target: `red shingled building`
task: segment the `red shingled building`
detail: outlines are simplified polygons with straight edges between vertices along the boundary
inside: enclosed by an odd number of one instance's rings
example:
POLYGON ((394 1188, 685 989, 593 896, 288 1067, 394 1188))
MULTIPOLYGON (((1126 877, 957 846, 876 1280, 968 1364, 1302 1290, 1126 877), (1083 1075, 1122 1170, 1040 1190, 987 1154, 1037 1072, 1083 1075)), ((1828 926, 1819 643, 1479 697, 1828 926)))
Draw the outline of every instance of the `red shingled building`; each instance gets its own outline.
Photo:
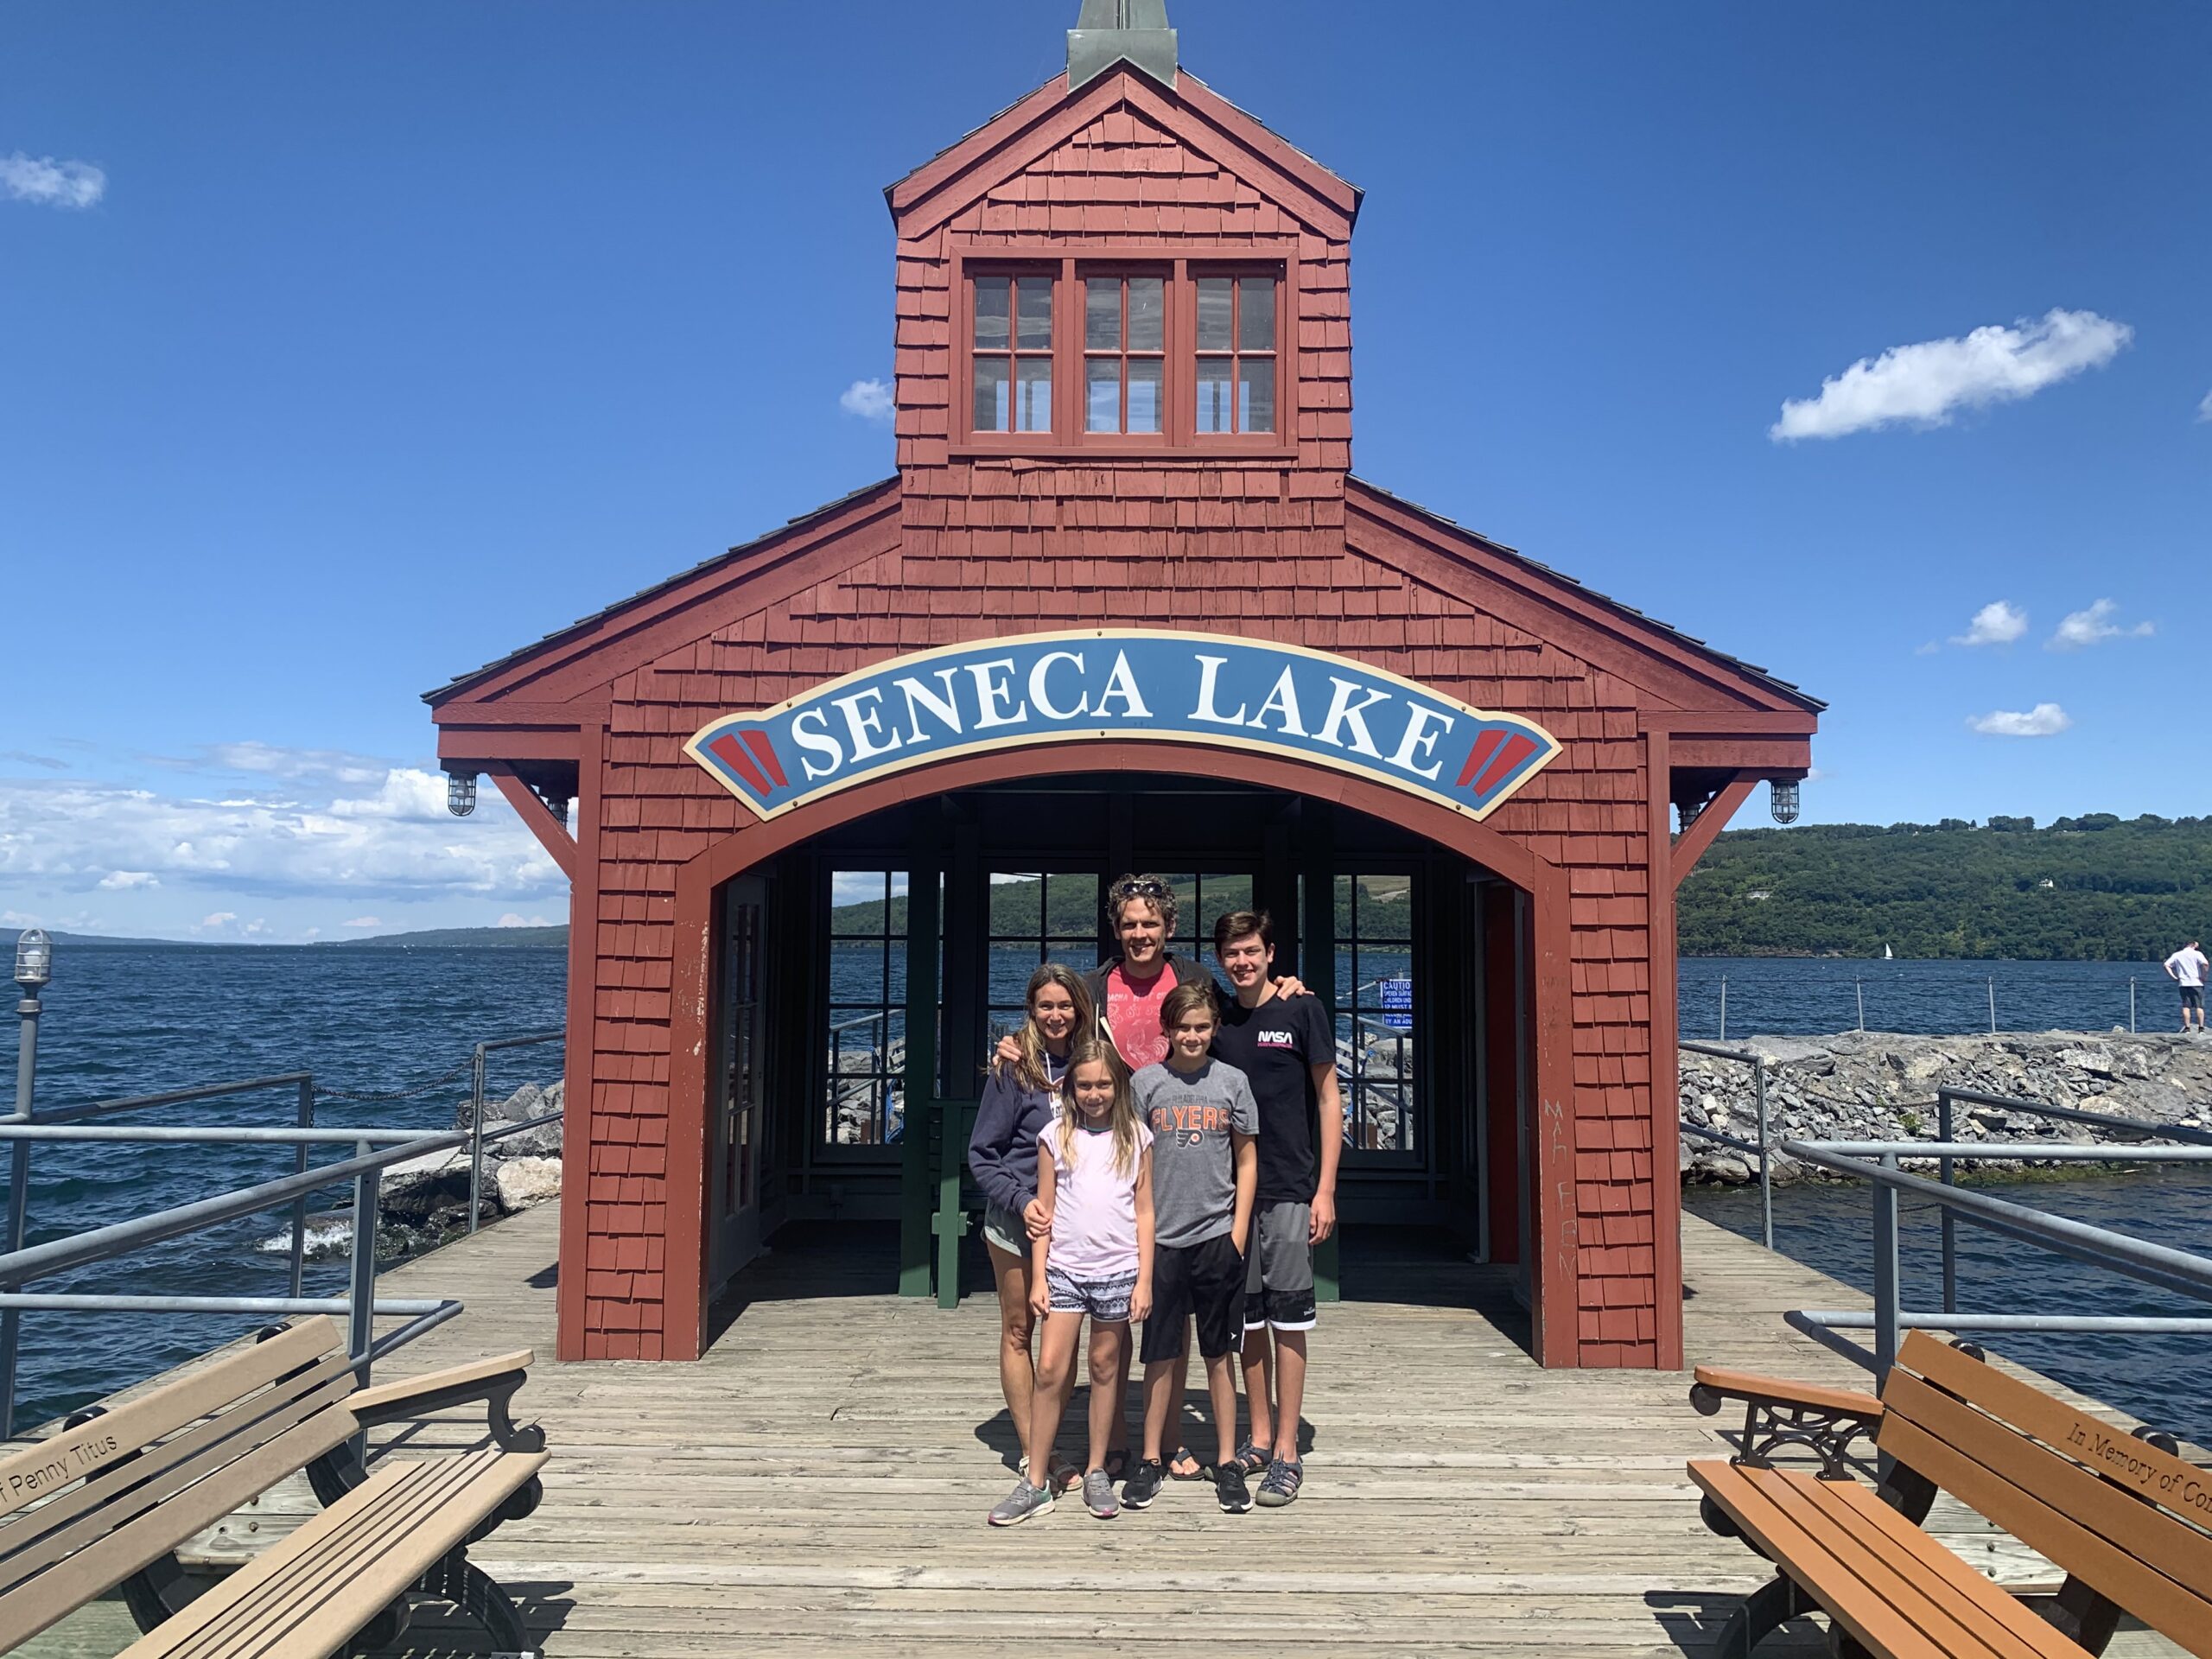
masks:
POLYGON ((1452 1228, 1490 1262, 1517 1264, 1545 1364, 1680 1366, 1674 897, 1678 881, 1758 781, 1802 778, 1820 705, 1797 690, 1353 476, 1350 246, 1361 194, 1179 67, 1161 0, 1089 0, 1070 69, 894 185, 897 474, 430 694, 445 765, 493 777, 573 881, 558 1343, 563 1357, 693 1358, 708 1339, 709 1301, 778 1227, 808 1220, 879 1224, 884 1287, 953 1297, 965 1213, 957 1155, 988 1042, 1039 957, 1093 960, 1098 880, 1127 868, 1169 871, 1192 896, 1182 934, 1249 893, 1281 918, 1280 957, 1332 1001, 1355 1114, 1339 1196, 1348 1232, 1404 1222, 1452 1228), (1181 655, 1277 690, 1193 716, 1167 704, 1181 655), (1362 723, 1365 708, 1412 715, 1411 735, 1362 723))

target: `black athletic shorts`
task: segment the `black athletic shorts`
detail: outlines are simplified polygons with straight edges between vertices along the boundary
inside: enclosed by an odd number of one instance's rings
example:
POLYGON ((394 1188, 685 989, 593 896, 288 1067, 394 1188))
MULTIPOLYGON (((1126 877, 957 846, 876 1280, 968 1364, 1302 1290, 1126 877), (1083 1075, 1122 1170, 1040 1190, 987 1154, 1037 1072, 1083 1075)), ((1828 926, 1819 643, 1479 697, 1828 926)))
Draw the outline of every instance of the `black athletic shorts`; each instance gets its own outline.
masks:
POLYGON ((1180 1357, 1185 1353, 1185 1319, 1195 1316, 1200 1356, 1210 1359, 1242 1350, 1246 1268, 1230 1235, 1226 1233, 1186 1248, 1160 1247, 1154 1253, 1152 1311, 1144 1322, 1140 1357, 1146 1365, 1180 1357))
POLYGON ((2180 988, 2181 1003, 2184 1010, 2194 1008, 2201 1011, 2204 1006, 2204 992, 2202 987, 2184 986, 2180 988))

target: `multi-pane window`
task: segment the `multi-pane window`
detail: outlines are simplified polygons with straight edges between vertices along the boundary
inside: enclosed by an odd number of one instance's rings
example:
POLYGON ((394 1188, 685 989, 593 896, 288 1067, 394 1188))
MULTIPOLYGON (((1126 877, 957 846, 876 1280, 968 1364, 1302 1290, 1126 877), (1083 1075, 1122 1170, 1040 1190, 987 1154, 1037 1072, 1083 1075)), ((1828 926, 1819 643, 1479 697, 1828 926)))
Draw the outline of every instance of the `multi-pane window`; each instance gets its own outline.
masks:
POLYGON ((1063 873, 991 873, 989 879, 988 954, 989 964, 986 1053, 1000 1035, 1019 1029, 1026 1013, 1024 996, 1030 976, 1045 962, 1059 962, 1080 976, 1091 971, 1099 959, 1098 919, 1102 898, 1100 875, 1095 871, 1063 873))
POLYGON ((1346 1108, 1345 1138, 1351 1147, 1379 1151, 1414 1151, 1416 1103, 1412 989, 1414 886, 1408 875, 1338 874, 1333 887, 1337 921, 1336 1019, 1339 1052, 1338 1071, 1346 1108))
POLYGON ((1165 877, 1179 897, 1179 912, 1176 931, 1168 943, 1170 950, 1192 957, 1217 972, 1217 964, 1212 960, 1213 931, 1217 918, 1225 913, 1253 908, 1254 880, 1249 872, 1173 874, 1165 877))
POLYGON ((1088 433, 1158 435, 1166 430, 1166 278, 1154 275, 1092 275, 1084 278, 1085 429, 1088 433))
POLYGON ((973 427, 977 432, 1050 432, 1052 424, 1053 378, 1053 279, 1047 275, 979 275, 973 280, 973 427))
POLYGON ((906 874, 897 871, 845 872, 832 875, 828 961, 828 1043, 822 1129, 823 1144, 837 1147, 877 1146, 897 1141, 904 1126, 906 1020, 906 874))
POLYGON ((1201 434, 1273 433, 1276 427, 1277 378, 1276 280, 1271 276, 1200 276, 1196 279, 1197 383, 1196 430, 1201 434))

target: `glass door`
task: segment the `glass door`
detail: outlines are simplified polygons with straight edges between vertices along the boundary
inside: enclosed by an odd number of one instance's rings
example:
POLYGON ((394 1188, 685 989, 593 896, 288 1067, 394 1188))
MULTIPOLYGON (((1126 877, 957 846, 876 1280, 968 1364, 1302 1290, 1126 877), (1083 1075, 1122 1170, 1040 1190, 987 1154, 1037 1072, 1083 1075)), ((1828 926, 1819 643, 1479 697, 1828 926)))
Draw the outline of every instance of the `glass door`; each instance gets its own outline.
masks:
POLYGON ((720 966, 723 1016, 718 1045, 720 1071, 710 1171, 711 1281, 719 1285, 756 1254, 760 1243, 760 1157, 762 1141, 760 1064, 763 1053, 761 992, 763 930, 767 885, 762 877, 736 878, 725 889, 720 966))

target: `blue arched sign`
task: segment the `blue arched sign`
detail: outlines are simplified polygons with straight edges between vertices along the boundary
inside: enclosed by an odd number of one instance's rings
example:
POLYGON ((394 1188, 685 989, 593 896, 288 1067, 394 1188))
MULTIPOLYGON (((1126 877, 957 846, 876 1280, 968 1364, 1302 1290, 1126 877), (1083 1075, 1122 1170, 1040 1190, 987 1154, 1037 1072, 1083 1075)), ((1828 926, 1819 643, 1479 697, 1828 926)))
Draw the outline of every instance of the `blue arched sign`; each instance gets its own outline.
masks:
POLYGON ((1478 709, 1369 664, 1299 647, 1192 632, 1105 629, 1003 638, 904 656, 840 678, 760 713, 724 715, 704 727, 683 750, 764 820, 850 786, 922 765, 998 748, 1100 740, 1176 741, 1279 754, 1358 775, 1481 820, 1560 752, 1558 741, 1539 725, 1517 716, 1478 709))

